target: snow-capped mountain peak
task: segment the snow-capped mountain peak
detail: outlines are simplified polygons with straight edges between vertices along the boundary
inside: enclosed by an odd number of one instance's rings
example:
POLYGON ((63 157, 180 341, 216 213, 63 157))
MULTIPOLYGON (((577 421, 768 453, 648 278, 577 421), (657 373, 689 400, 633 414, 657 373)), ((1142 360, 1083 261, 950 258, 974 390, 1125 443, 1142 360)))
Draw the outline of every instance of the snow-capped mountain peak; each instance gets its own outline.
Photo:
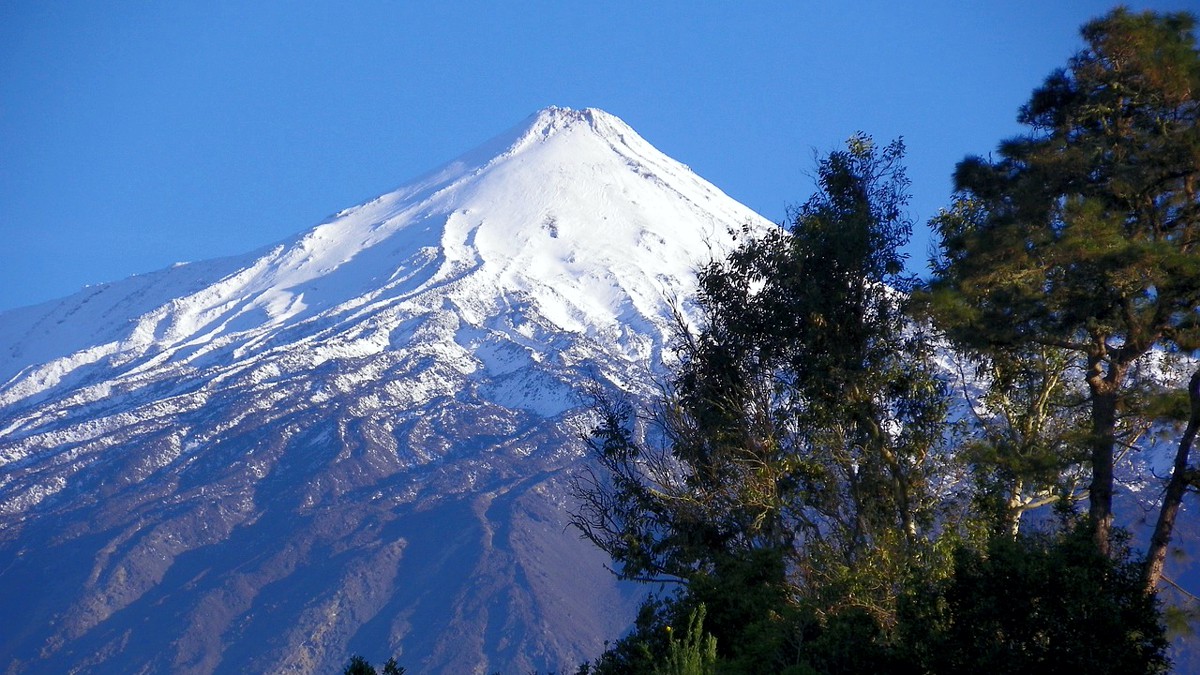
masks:
POLYGON ((65 300, 8 313, 0 327, 0 344, 11 346, 0 359, 0 403, 13 403, 57 386, 67 375, 96 363, 125 365, 128 372, 204 352, 204 347, 231 342, 246 345, 313 317, 357 319, 364 311, 398 305, 441 286, 470 321, 482 321, 508 294, 528 294, 541 313, 565 331, 588 331, 640 316, 660 316, 664 299, 680 296, 698 264, 726 245, 728 225, 762 221, 680 164, 657 151, 617 118, 596 109, 547 108, 512 130, 409 185, 341 213, 297 237, 243 257, 183 265, 86 290, 65 300))
POLYGON ((493 140, 424 176, 277 244, 241 256, 186 264, 89 288, 65 299, 0 314, 0 604, 27 607, 28 622, 0 631, 0 669, 89 670, 96 672, 332 672, 351 653, 392 653, 416 672, 485 672, 572 667, 620 631, 637 599, 607 576, 599 553, 564 529, 564 476, 581 462, 579 434, 587 422, 576 391, 583 379, 634 392, 650 392, 672 330, 672 303, 693 296, 695 268, 729 249, 731 229, 772 226, 645 141, 619 119, 601 111, 546 108, 493 140), (30 599, 28 587, 57 589, 30 599))

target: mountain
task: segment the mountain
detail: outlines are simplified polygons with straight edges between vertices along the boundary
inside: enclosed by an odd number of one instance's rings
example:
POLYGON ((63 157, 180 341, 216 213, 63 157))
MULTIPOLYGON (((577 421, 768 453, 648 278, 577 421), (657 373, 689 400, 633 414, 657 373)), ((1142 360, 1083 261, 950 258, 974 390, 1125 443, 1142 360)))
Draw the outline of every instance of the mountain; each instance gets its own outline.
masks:
POLYGON ((731 230, 771 225, 644 141, 622 121, 601 111, 548 108, 480 148, 397 190, 342 212, 292 239, 242 256, 186 264, 86 289, 65 299, 0 314, 0 607, 0 672, 191 673, 338 672, 352 652, 380 662, 392 654, 412 672, 490 673, 572 668, 627 626, 642 590, 615 583, 603 556, 567 527, 567 477, 584 462, 581 436, 590 423, 578 387, 590 381, 647 396, 670 345, 674 308, 689 316, 695 268, 731 247, 731 230))

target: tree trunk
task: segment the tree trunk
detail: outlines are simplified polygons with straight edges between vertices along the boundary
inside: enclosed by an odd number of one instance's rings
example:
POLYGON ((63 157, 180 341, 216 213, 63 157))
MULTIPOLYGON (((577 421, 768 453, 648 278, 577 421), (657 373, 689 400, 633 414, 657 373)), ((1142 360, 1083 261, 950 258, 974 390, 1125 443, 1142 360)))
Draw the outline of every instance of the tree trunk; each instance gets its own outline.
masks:
POLYGON ((1114 477, 1114 457, 1117 404, 1124 368, 1116 363, 1109 363, 1108 374, 1104 373, 1103 360, 1094 357, 1090 359, 1087 376, 1092 402, 1092 436, 1091 441, 1092 479, 1089 491, 1089 513, 1098 550, 1106 557, 1110 551, 1110 538, 1113 522, 1112 504, 1114 477))
POLYGON ((1147 591, 1152 593, 1163 573, 1167 548, 1170 542, 1176 518, 1189 482, 1188 461, 1191 447, 1200 425, 1200 369, 1191 377, 1188 387, 1191 406, 1189 422, 1180 440, 1171 477, 1169 481, 1147 554, 1145 577, 1147 591))
POLYGON ((1022 506, 1022 494, 1024 486, 1024 481, 1018 478, 1014 482, 1007 503, 1007 508, 1004 516, 1006 529, 1010 537, 1015 540, 1018 535, 1023 511, 1022 506))

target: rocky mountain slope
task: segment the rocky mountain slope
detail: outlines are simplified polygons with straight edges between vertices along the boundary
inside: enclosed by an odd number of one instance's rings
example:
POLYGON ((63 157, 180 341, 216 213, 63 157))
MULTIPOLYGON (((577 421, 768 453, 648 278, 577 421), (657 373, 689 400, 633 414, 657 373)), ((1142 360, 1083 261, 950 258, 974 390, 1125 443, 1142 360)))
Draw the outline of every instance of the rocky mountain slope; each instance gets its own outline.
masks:
POLYGON ((649 145, 623 122, 601 111, 549 108, 482 147, 400 189, 343 212, 292 239, 240 257, 187 264, 87 289, 62 300, 0 314, 0 607, 0 672, 335 673, 353 652, 379 661, 393 654, 413 672, 489 673, 572 668, 623 631, 641 592, 613 582, 603 556, 566 527, 566 475, 583 460, 579 435, 589 424, 577 390, 587 380, 646 394, 669 345, 674 301, 687 313, 695 267, 730 247, 729 229, 770 224, 649 145))

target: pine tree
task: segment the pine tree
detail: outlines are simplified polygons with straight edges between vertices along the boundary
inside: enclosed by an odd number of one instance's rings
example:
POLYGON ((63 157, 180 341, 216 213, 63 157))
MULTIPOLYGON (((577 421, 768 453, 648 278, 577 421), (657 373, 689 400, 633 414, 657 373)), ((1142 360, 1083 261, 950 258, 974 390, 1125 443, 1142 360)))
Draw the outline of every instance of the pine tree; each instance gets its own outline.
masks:
POLYGON ((1077 357, 1089 395, 1089 513, 1098 549, 1107 552, 1113 520, 1114 459, 1123 418, 1132 403, 1130 375, 1137 361, 1154 348, 1190 352, 1197 344, 1197 312, 1200 308, 1200 258, 1195 251, 1200 230, 1200 131, 1195 123, 1200 112, 1200 57, 1192 31, 1195 20, 1190 14, 1135 14, 1121 8, 1082 27, 1086 47, 1072 58, 1067 69, 1054 72, 1021 110, 1019 119, 1030 132, 1002 143, 997 161, 969 157, 956 170, 957 197, 953 207, 934 222, 943 243, 932 286, 941 322, 958 341, 975 347, 1025 349, 1042 346, 1066 350, 1077 357))

